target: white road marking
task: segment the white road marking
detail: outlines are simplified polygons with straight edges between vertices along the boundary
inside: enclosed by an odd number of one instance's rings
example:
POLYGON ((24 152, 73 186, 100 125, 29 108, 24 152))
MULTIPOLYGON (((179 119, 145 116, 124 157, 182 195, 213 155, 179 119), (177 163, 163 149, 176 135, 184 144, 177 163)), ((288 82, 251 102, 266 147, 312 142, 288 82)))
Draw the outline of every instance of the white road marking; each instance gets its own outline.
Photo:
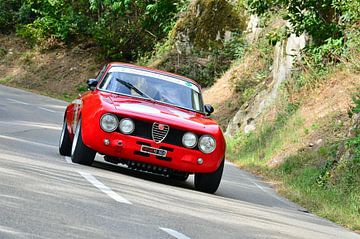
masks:
POLYGON ((53 113, 59 113, 53 110, 48 109, 43 107, 37 107, 40 109, 53 113))
MULTIPOLYGON (((31 104, 22 101, 14 100, 16 99, 7 98, 5 98, 9 101, 13 103, 25 105, 29 105, 31 104)), ((61 113, 63 112, 59 112, 52 110, 48 109, 44 107, 39 106, 36 108, 40 108, 39 109, 53 113, 61 113)), ((60 105, 61 109, 65 109, 65 107, 61 106, 60 105)))
MULTIPOLYGON (((95 178, 94 176, 89 173, 81 171, 76 171, 88 181, 103 192, 116 201, 122 203, 131 205, 132 203, 123 197, 113 191, 108 187, 95 178)), ((74 164, 71 159, 70 157, 66 156, 65 158, 66 162, 70 164, 74 164)))
POLYGON ((57 148, 58 146, 46 144, 35 142, 27 140, 11 137, 10 136, 0 135, 0 138, 14 141, 30 144, 38 146, 54 148, 57 148))
POLYGON ((28 103, 24 102, 9 98, 6 98, 7 100, 13 103, 21 104, 26 105, 30 105, 28 103))
POLYGON ((15 229, 3 226, 0 226, 0 233, 9 234, 15 235, 20 234, 22 233, 15 231, 15 229))
POLYGON ((165 232, 174 237, 178 239, 190 239, 190 238, 179 232, 172 229, 164 228, 160 227, 158 228, 165 232))
POLYGON ((124 198, 119 195, 113 191, 105 185, 99 181, 92 175, 91 174, 86 172, 78 171, 78 173, 82 176, 88 181, 103 192, 116 201, 121 203, 128 204, 132 204, 131 202, 124 198))
POLYGON ((64 111, 66 108, 66 106, 61 105, 57 105, 45 104, 47 105, 43 105, 44 107, 58 109, 64 111))
POLYGON ((53 124, 42 124, 37 122, 23 121, 7 122, 9 121, 0 121, 0 125, 9 125, 24 126, 40 128, 50 129, 55 130, 60 130, 63 128, 53 124))
MULTIPOLYGON (((262 191, 275 199, 293 208, 294 206, 294 205, 288 202, 284 199, 280 197, 275 194, 270 192, 263 187, 258 184, 252 179, 248 177, 245 177, 248 181, 254 185, 262 191)), ((230 162, 227 163, 227 164, 237 168, 236 165, 230 162)))
POLYGON ((295 205, 291 204, 283 199, 269 192, 264 188, 253 181, 250 182, 252 183, 261 190, 269 195, 274 198, 291 207, 295 207, 293 206, 295 205))

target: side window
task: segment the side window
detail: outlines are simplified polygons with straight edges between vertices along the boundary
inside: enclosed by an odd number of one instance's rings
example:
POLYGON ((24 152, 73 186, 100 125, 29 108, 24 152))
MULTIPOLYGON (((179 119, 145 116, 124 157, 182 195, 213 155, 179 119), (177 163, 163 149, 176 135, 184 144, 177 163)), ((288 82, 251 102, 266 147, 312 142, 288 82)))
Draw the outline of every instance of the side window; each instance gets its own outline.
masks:
POLYGON ((97 81, 100 81, 101 80, 104 73, 107 67, 107 65, 105 65, 99 73, 96 78, 97 81))

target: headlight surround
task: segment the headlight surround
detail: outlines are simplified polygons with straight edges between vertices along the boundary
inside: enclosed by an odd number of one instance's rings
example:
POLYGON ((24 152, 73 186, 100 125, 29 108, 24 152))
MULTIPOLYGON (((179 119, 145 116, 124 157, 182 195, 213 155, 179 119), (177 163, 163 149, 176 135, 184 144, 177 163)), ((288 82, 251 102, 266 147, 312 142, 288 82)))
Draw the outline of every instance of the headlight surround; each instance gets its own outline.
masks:
POLYGON ((135 129, 135 125, 132 119, 128 118, 125 118, 121 120, 119 125, 120 131, 124 134, 129 134, 133 133, 133 132, 135 129))
POLYGON ((208 135, 204 135, 200 137, 198 147, 199 145, 199 148, 203 153, 208 154, 212 153, 215 150, 216 146, 216 141, 212 136, 208 135))
POLYGON ((100 125, 101 129, 105 131, 106 132, 111 132, 115 131, 118 127, 119 126, 119 122, 117 116, 114 116, 116 115, 109 113, 107 113, 103 115, 100 120, 100 125))
POLYGON ((194 148, 197 144, 197 142, 198 140, 196 135, 190 132, 188 132, 184 134, 182 138, 182 143, 185 147, 190 148, 194 148))

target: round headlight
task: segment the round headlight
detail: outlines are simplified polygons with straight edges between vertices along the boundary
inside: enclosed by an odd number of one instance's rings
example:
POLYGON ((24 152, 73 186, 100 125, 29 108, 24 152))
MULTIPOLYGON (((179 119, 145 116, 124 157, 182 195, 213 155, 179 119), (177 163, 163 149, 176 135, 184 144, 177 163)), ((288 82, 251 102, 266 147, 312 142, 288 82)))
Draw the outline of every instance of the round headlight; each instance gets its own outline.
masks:
POLYGON ((120 121, 120 131, 125 134, 130 134, 134 131, 135 127, 135 125, 133 121, 134 120, 132 120, 128 118, 125 118, 120 121))
POLYGON ((207 154, 211 153, 215 150, 216 146, 216 141, 212 136, 208 135, 203 135, 199 140, 199 148, 202 152, 207 154))
POLYGON ((197 142, 197 136, 194 134, 190 132, 188 132, 184 134, 182 140, 183 145, 188 148, 194 148, 196 146, 197 142))
POLYGON ((101 117, 100 121, 100 125, 102 130, 104 130, 106 132, 112 132, 116 130, 119 124, 118 119, 115 115, 111 114, 105 114, 101 117))

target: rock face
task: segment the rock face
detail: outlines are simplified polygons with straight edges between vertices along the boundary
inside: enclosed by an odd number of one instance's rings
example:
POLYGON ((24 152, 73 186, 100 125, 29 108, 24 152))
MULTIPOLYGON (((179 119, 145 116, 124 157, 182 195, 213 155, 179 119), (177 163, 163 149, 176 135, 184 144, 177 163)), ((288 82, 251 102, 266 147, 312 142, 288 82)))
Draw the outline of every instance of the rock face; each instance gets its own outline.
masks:
POLYGON ((350 137, 351 138, 356 136, 358 130, 359 132, 360 128, 360 113, 356 114, 354 114, 351 119, 351 125, 348 133, 348 137, 350 137))
POLYGON ((251 15, 246 29, 247 36, 246 34, 247 40, 250 44, 251 43, 255 41, 258 37, 261 31, 260 22, 260 18, 256 15, 251 15))
MULTIPOLYGON (((354 114, 351 119, 350 127, 348 133, 347 138, 353 138, 359 134, 360 128, 360 113, 356 114, 354 114)), ((337 159, 338 161, 347 160, 351 160, 355 157, 354 156, 353 148, 347 148, 344 143, 340 148, 337 155, 337 159)))
MULTIPOLYGON (((232 136, 237 132, 241 130, 247 134, 256 129, 257 119, 268 109, 273 105, 278 96, 281 85, 288 79, 289 79, 293 65, 294 60, 298 57, 300 57, 301 50, 305 47, 306 41, 305 33, 298 37, 294 34, 291 34, 289 38, 277 43, 275 47, 274 57, 271 76, 271 81, 267 83, 265 88, 255 93, 251 100, 243 105, 230 122, 225 133, 228 136, 232 136)), ((250 26, 251 31, 250 40, 254 40, 259 31, 258 26, 253 24, 257 23, 256 17, 253 17, 253 22, 250 26)))
POLYGON ((244 24, 231 2, 224 0, 192 0, 186 13, 183 17, 179 19, 172 33, 173 40, 174 40, 176 49, 179 54, 189 55, 193 48, 198 49, 207 49, 209 40, 217 42, 221 45, 223 40, 229 40, 231 37, 231 33, 240 27, 244 24))

